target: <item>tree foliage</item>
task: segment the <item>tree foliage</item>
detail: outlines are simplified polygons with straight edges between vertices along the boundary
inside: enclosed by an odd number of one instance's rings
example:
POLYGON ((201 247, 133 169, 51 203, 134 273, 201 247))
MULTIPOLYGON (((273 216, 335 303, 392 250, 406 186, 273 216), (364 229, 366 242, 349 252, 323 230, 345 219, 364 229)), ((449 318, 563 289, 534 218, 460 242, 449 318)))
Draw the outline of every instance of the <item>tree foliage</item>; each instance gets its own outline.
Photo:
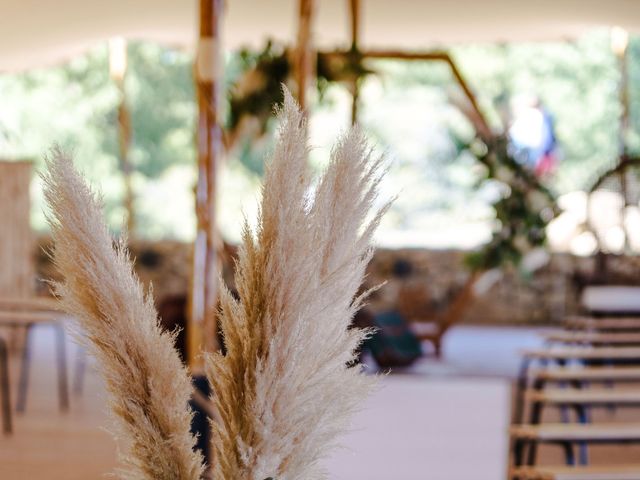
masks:
MULTIPOLYGON (((389 177, 395 189, 404 191, 382 228, 434 231, 453 223, 475 225, 491 219, 496 190, 490 185, 477 189, 477 183, 485 174, 466 149, 474 131, 449 100, 459 94, 446 67, 434 63, 379 61, 365 64, 377 73, 363 80, 360 120, 381 147, 388 150, 395 162, 389 177)), ((621 110, 617 97, 620 74, 607 31, 596 31, 574 42, 455 46, 451 51, 493 125, 499 127, 510 98, 521 92, 537 94, 554 117, 563 159, 549 186, 559 193, 588 187, 597 175, 614 164, 618 153, 618 122, 621 110)), ((24 73, 0 75, 3 98, 0 113, 0 158, 32 158, 39 165, 43 154, 54 142, 74 150, 80 167, 92 181, 100 181, 110 225, 117 228, 122 223, 122 180, 118 165, 117 132, 118 92, 109 77, 107 48, 103 45, 65 64, 24 73)), ((192 192, 194 178, 196 105, 190 54, 142 42, 133 42, 128 45, 129 63, 126 86, 133 127, 132 158, 140 234, 189 237, 193 225, 192 192), (178 206, 189 211, 178 213, 178 206)), ((313 143, 314 130, 322 141, 348 123, 348 96, 342 87, 330 87, 314 110, 311 121, 313 143)), ((228 184, 250 186, 262 173, 262 158, 269 141, 250 148, 242 144, 226 162, 233 177, 228 184)), ((628 149, 636 154, 640 146, 640 94, 634 86, 640 81, 640 40, 632 38, 628 50, 631 126, 626 135, 628 149)), ((227 55, 225 92, 253 57, 246 53, 227 55)), ((34 226, 45 227, 40 212, 39 189, 35 189, 34 226)), ((253 186, 249 191, 230 192, 239 198, 254 194, 253 186)), ((227 123, 232 120, 232 108, 224 106, 227 123)), ((229 209, 242 202, 231 200, 224 206, 229 209)))

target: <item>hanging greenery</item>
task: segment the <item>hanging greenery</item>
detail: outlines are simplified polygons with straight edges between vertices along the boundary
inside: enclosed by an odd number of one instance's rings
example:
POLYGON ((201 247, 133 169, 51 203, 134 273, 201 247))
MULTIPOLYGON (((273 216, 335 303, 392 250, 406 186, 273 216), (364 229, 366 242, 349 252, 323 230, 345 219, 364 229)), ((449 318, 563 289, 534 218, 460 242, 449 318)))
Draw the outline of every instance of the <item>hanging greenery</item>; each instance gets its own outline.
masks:
MULTIPOLYGON (((243 72, 230 89, 229 98, 229 113, 227 121, 227 145, 236 145, 242 136, 250 138, 263 135, 266 131, 268 122, 272 115, 275 107, 283 104, 282 84, 290 84, 294 69, 294 58, 292 50, 276 45, 270 40, 261 52, 256 53, 246 49, 240 52, 240 68, 243 72)), ((349 88, 363 77, 374 72, 364 67, 362 53, 355 49, 345 52, 318 53, 316 63, 317 88, 321 99, 330 83, 344 83, 349 88)))
MULTIPOLYGON (((471 270, 480 271, 507 265, 518 267, 525 256, 544 246, 546 239, 546 225, 558 214, 554 196, 531 171, 516 161, 511 151, 507 134, 497 135, 487 130, 486 125, 479 124, 478 114, 461 106, 462 111, 476 128, 477 138, 464 148, 471 152, 486 168, 486 174, 482 181, 493 180, 502 185, 502 194, 492 205, 497 216, 491 240, 482 248, 469 254, 465 260, 471 270)), ((246 50, 241 53, 244 72, 231 90, 229 101, 231 105, 228 126, 235 143, 241 133, 250 139, 252 135, 247 126, 251 124, 253 134, 263 134, 275 106, 280 105, 283 101, 281 85, 290 81, 293 71, 293 57, 290 50, 279 48, 268 42, 264 50, 256 55, 246 50)), ((318 53, 316 69, 318 91, 321 97, 331 83, 343 83, 349 88, 366 76, 377 73, 365 67, 363 53, 354 48, 346 52, 318 53)))
POLYGON ((469 146, 469 150, 486 168, 485 180, 494 180, 503 185, 502 194, 492 205, 496 214, 496 219, 491 240, 479 250, 466 255, 466 263, 471 269, 477 271, 486 270, 507 265, 520 266, 524 258, 535 250, 543 247, 546 241, 546 226, 558 213, 554 195, 531 171, 516 161, 511 153, 507 135, 499 135, 486 142, 477 142, 469 146))
POLYGON ((243 129, 249 128, 247 124, 251 123, 251 128, 261 135, 266 131, 267 122, 272 115, 275 106, 282 105, 284 99, 281 85, 286 84, 292 73, 292 66, 288 49, 274 47, 273 42, 268 42, 264 50, 256 54, 246 49, 241 51, 239 56, 241 64, 242 75, 231 87, 229 95, 229 112, 226 126, 233 143, 243 129))
POLYGON ((357 48, 352 48, 346 52, 327 52, 329 53, 318 52, 316 73, 317 79, 317 87, 321 99, 326 90, 331 83, 344 83, 350 90, 358 82, 368 75, 376 73, 375 71, 367 68, 364 63, 364 56, 357 48))

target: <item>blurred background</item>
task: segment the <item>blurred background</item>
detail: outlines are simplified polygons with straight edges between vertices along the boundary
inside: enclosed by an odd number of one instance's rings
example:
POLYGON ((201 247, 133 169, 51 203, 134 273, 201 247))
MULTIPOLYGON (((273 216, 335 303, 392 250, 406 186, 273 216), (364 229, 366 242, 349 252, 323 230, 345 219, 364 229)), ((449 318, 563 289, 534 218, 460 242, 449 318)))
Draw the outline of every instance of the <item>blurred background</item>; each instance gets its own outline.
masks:
MULTIPOLYGON (((640 324, 633 323, 640 314, 640 55, 640 4, 631 0, 517 2, 502 0, 452 2, 422 1, 221 1, 57 2, 55 6, 33 1, 0 0, 0 344, 0 387, 4 393, 4 437, 0 437, 0 479, 97 479, 115 467, 115 445, 99 427, 107 422, 104 389, 92 360, 60 328, 69 321, 50 304, 48 280, 57 278, 46 252, 50 243, 39 173, 53 144, 73 153, 76 165, 103 196, 106 219, 115 236, 126 231, 139 276, 152 290, 166 328, 182 327, 178 348, 196 375, 199 350, 215 348, 217 327, 203 312, 214 308, 217 271, 233 289, 233 263, 244 217, 255 219, 265 163, 274 141, 273 111, 282 100, 281 83, 290 87, 309 116, 312 168, 319 173, 329 161, 331 144, 355 121, 365 130, 375 154, 387 156, 390 170, 382 185, 382 200, 399 195, 377 232, 376 251, 366 279, 367 287, 386 281, 354 322, 379 329, 360 354, 369 372, 390 371, 345 440, 347 448, 326 461, 330 478, 422 480, 503 479, 518 460, 512 449, 519 437, 508 427, 522 403, 516 385, 530 380, 521 360, 537 358, 551 338, 555 348, 639 348, 624 354, 626 368, 640 365, 640 324), (566 320, 578 315, 630 320, 620 337, 593 337, 603 331, 590 325, 583 337, 553 337, 566 320)), ((582 465, 628 465, 639 452, 640 424, 636 433, 616 444, 587 448, 584 437, 574 447, 582 465)), ((546 413, 548 422, 566 421, 567 404, 583 401, 592 421, 638 421, 635 410, 596 409, 598 402, 570 399, 546 413)), ((544 445, 533 464, 566 464, 561 448, 544 445)), ((619 351, 598 359, 600 366, 617 364, 619 351)), ((575 352, 563 353, 556 365, 573 364, 575 352)), ((630 466, 624 479, 640 479, 640 468, 630 466)), ((640 390, 630 390, 628 404, 640 404, 640 390)), ((576 367, 594 368, 579 353, 576 367)), ((531 470, 529 478, 596 478, 543 476, 531 470)))

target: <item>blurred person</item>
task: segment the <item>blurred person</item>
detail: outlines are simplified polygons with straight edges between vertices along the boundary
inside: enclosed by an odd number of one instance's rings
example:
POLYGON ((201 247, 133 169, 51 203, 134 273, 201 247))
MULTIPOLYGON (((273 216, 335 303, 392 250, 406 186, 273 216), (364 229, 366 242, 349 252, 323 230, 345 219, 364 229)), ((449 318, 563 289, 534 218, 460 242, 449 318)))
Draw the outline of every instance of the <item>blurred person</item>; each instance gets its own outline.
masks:
POLYGON ((513 147, 516 160, 539 176, 546 176, 554 172, 558 162, 557 145, 553 117, 546 109, 538 97, 526 95, 518 97, 514 102, 513 113, 513 120, 509 129, 509 136, 513 147))

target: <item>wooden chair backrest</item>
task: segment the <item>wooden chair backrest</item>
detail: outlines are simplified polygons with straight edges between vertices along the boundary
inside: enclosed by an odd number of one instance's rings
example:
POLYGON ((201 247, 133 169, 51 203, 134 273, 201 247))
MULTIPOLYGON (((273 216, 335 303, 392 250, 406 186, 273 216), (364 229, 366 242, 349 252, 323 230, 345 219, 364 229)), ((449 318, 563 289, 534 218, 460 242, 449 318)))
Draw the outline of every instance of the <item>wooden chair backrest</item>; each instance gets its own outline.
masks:
POLYGON ((0 297, 17 297, 22 298, 34 295, 34 264, 33 260, 34 240, 30 224, 30 197, 31 163, 26 161, 0 161, 0 297))

